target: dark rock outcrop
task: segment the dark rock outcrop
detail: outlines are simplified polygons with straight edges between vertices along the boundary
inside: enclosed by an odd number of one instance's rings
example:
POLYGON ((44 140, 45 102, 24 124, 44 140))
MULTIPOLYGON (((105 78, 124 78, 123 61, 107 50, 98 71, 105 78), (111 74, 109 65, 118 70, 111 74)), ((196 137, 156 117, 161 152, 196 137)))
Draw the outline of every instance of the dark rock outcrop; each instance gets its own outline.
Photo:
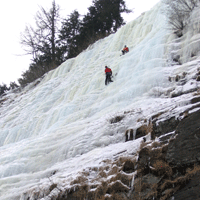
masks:
POLYGON ((178 134, 175 140, 173 140, 169 143, 168 147, 168 151, 166 157, 167 162, 171 164, 179 166, 186 165, 190 165, 195 163, 200 162, 200 109, 199 111, 192 114, 181 121, 178 126, 175 133, 178 134))
POLYGON ((173 132, 175 130, 179 123, 179 120, 174 117, 171 117, 171 118, 161 121, 157 123, 156 121, 153 121, 153 128, 152 135, 152 139, 155 139, 155 137, 158 137, 167 133, 173 132))
POLYGON ((128 160, 124 163, 123 169, 122 170, 127 173, 131 173, 135 171, 135 166, 134 162, 132 162, 128 160))
POLYGON ((147 133, 148 135, 148 126, 146 125, 144 125, 140 127, 136 130, 136 134, 135 139, 137 139, 141 137, 144 137, 147 133))

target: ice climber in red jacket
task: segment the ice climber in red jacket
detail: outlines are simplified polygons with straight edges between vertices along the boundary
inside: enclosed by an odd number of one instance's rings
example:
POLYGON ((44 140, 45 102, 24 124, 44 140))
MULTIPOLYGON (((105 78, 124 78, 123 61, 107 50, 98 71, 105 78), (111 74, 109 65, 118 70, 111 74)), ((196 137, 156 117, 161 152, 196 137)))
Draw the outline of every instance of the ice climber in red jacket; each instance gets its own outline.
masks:
POLYGON ((112 70, 106 66, 105 67, 105 73, 106 77, 105 81, 105 85, 109 84, 109 82, 113 82, 111 79, 112 74, 112 70))

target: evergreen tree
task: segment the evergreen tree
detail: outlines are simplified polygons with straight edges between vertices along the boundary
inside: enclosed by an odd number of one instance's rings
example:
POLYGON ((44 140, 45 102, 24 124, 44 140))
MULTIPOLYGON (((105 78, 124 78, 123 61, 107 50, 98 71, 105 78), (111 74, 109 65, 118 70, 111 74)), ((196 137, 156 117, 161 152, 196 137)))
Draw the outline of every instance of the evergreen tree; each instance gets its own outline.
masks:
POLYGON ((64 19, 63 23, 62 21, 62 26, 60 31, 60 35, 59 35, 62 51, 66 52, 66 54, 65 59, 74 57, 80 53, 80 51, 78 47, 78 36, 80 32, 81 23, 80 16, 79 12, 75 10, 70 15, 68 19, 64 19))
POLYGON ((60 39, 62 51, 65 51, 67 56, 66 58, 71 58, 76 56, 90 45, 99 39, 103 38, 113 32, 116 32, 118 28, 125 24, 121 14, 125 12, 128 13, 132 10, 127 9, 124 0, 93 0, 93 5, 88 8, 88 13, 84 16, 82 20, 80 20, 80 14, 76 11, 70 14, 69 18, 64 20, 62 23, 62 28, 60 32, 60 39))
POLYGON ((19 87, 15 82, 14 80, 14 82, 10 82, 9 91, 11 89, 15 89, 19 87))
POLYGON ((83 20, 85 26, 89 26, 88 27, 93 29, 95 33, 96 32, 106 33, 116 32, 118 28, 125 24, 125 23, 121 15, 121 13, 129 13, 132 11, 128 9, 127 10, 126 5, 124 0, 93 0, 93 5, 88 8, 89 12, 85 17, 83 20))
POLYGON ((2 83, 4 84, 0 85, 0 95, 4 94, 6 90, 7 91, 10 89, 8 89, 6 84, 2 83))
POLYGON ((121 15, 123 13, 129 13, 132 11, 128 9, 127 10, 126 5, 124 0, 93 0, 93 5, 88 8, 89 13, 88 11, 87 15, 83 18, 83 21, 80 34, 81 40, 83 43, 81 44, 84 50, 89 44, 90 44, 101 38, 102 38, 108 35, 113 32, 116 32, 118 28, 125 24, 124 20, 121 15))

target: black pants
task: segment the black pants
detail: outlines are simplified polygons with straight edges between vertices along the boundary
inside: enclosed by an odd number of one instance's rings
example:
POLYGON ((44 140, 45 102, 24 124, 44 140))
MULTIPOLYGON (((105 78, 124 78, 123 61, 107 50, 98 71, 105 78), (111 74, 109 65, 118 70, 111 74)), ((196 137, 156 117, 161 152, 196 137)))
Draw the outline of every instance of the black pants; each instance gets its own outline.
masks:
POLYGON ((122 55, 123 55, 129 51, 126 51, 122 50, 122 55))
POLYGON ((111 73, 106 73, 105 85, 110 84, 108 83, 113 82, 111 79, 111 73))

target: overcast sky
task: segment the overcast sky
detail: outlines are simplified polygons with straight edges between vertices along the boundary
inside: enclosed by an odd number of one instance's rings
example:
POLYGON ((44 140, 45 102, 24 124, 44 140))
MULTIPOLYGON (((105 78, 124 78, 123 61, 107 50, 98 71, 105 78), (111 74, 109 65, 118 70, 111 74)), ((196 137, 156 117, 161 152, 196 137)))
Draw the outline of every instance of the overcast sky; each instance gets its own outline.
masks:
MULTIPOLYGON (((29 67, 31 56, 21 56, 25 53, 22 48, 20 44, 20 33, 24 32, 26 25, 30 25, 35 24, 34 17, 40 6, 41 6, 47 9, 51 8, 52 0, 12 0, 6 1, 6 0, 1 2, 0 22, 1 26, 1 35, 0 40, 1 48, 0 57, 1 61, 0 66, 0 84, 4 83, 8 85, 11 81, 15 81, 17 83, 17 79, 21 77, 22 72, 27 70, 29 67)), ((92 5, 92 0, 56 0, 56 4, 60 5, 60 17, 66 18, 74 9, 78 10, 80 14, 84 15, 88 12, 87 8, 92 5)), ((150 9, 161 0, 125 0, 128 9, 134 9, 134 13, 127 14, 122 16, 126 22, 132 21, 135 18, 141 14, 141 13, 150 9)))

